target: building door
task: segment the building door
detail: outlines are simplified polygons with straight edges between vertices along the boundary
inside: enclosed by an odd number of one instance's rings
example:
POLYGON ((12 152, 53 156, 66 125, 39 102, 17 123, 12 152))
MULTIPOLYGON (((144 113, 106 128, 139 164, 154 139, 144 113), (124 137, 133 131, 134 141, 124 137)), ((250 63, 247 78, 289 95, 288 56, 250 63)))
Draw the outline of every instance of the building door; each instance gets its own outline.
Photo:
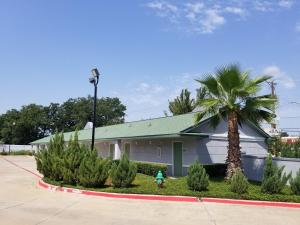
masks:
POLYGON ((130 158, 130 143, 125 143, 124 153, 127 154, 128 158, 130 158))
POLYGON ((174 142, 173 145, 173 166, 174 176, 182 176, 182 150, 183 146, 182 142, 174 142))
POLYGON ((113 159, 114 159, 115 149, 115 144, 110 144, 109 149, 109 157, 113 159))

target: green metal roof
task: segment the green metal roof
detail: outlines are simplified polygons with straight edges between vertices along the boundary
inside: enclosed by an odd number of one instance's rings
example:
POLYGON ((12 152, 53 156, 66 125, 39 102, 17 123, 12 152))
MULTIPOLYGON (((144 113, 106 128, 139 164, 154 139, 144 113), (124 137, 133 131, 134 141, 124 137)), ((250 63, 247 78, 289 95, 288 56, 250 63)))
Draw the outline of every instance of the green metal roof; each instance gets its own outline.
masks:
MULTIPOLYGON (((210 119, 205 117, 197 124, 195 124, 195 116, 196 112, 193 113, 190 113, 181 115, 165 117, 144 120, 124 123, 120 124, 96 128, 95 133, 95 140, 105 140, 128 139, 132 139, 130 138, 139 139, 153 138, 170 137, 177 137, 185 135, 193 136, 207 136, 207 134, 201 133, 196 134, 192 132, 194 127, 198 126, 200 124, 210 119)), ((79 141, 87 141, 91 140, 92 133, 92 129, 87 129, 78 131, 78 137, 79 141)), ((45 144, 50 142, 50 136, 43 138, 30 143, 32 144, 45 144)), ((259 131, 264 137, 269 138, 270 136, 266 133, 259 127, 255 125, 249 121, 247 121, 248 124, 259 131)), ((74 135, 74 132, 68 132, 64 134, 64 140, 69 141, 71 136, 74 135)))
MULTIPOLYGON (((179 136, 181 131, 185 130, 195 125, 195 112, 176 116, 174 116, 157 118, 132 122, 96 128, 95 133, 95 140, 125 139, 135 138, 152 137, 170 137, 179 136)), ((92 129, 87 129, 78 131, 78 137, 80 141, 91 140, 92 133, 92 129)), ((44 144, 50 141, 51 136, 43 138, 30 143, 33 144, 44 144)), ((74 132, 68 132, 64 134, 64 138, 67 142, 70 139, 71 135, 74 135, 74 132)))

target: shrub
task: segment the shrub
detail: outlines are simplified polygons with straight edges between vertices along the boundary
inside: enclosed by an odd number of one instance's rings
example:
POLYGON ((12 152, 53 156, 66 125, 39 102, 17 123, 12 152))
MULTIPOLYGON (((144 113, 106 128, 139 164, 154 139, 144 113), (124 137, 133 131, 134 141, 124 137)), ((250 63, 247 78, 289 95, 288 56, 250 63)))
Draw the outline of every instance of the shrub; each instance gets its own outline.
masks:
POLYGON ((249 187, 249 183, 247 179, 243 173, 239 168, 238 171, 237 169, 232 177, 231 176, 230 183, 230 190, 233 192, 238 194, 242 194, 247 193, 249 187))
POLYGON ((0 154, 6 156, 4 155, 8 155, 8 152, 4 151, 3 150, 0 154))
POLYGON ((128 187, 132 183, 135 178, 137 170, 137 167, 135 163, 131 162, 128 158, 127 154, 123 154, 120 160, 118 166, 117 163, 113 163, 113 165, 111 169, 111 175, 112 183, 114 187, 128 187))
POLYGON ((227 165, 225 164, 206 164, 208 165, 203 165, 204 169, 205 167, 206 172, 209 176, 210 177, 225 177, 226 173, 227 165))
POLYGON ((159 170, 160 171, 162 172, 164 177, 168 176, 167 175, 167 165, 165 164, 153 163, 139 162, 135 162, 137 166, 137 173, 139 173, 151 176, 156 176, 159 170))
POLYGON ((78 139, 78 134, 76 130, 74 137, 73 139, 71 136, 68 146, 65 150, 63 158, 63 167, 62 172, 63 182, 66 184, 70 184, 75 185, 78 181, 78 171, 83 158, 84 158, 85 153, 89 150, 79 144, 78 139))
POLYGON ((290 186, 293 193, 297 195, 300 195, 300 168, 297 173, 295 178, 291 178, 290 182, 290 186))
POLYGON ((209 185, 209 177, 206 173, 206 171, 204 167, 197 161, 189 167, 188 175, 187 179, 187 183, 190 189, 194 191, 200 191, 207 190, 207 189, 209 185))
POLYGON ((98 158, 96 150, 92 150, 86 149, 86 153, 79 167, 78 174, 78 178, 79 184, 80 184, 85 187, 100 187, 104 185, 109 175, 109 169, 111 165, 109 159, 106 159, 98 158))
POLYGON ((39 172, 40 172, 46 177, 52 180, 57 181, 62 181, 63 158, 64 148, 64 141, 63 134, 56 133, 52 139, 50 141, 48 149, 41 150, 36 153, 35 158, 37 162, 37 168, 39 172))
MULTIPOLYGON (((132 161, 136 164, 137 168, 137 173, 139 173, 151 176, 156 176, 159 170, 162 172, 164 177, 167 177, 167 165, 162 163, 156 163, 144 162, 132 161)), ((115 159, 117 160, 113 160, 113 164, 114 164, 118 165, 120 161, 121 160, 115 159)))
POLYGON ((284 166, 279 168, 275 165, 273 164, 271 155, 269 155, 265 161, 265 165, 262 183, 261 187, 261 191, 264 193, 274 194, 279 193, 281 193, 287 182, 290 178, 291 177, 291 173, 290 172, 287 176, 285 172, 282 176, 282 174, 284 167, 284 166))

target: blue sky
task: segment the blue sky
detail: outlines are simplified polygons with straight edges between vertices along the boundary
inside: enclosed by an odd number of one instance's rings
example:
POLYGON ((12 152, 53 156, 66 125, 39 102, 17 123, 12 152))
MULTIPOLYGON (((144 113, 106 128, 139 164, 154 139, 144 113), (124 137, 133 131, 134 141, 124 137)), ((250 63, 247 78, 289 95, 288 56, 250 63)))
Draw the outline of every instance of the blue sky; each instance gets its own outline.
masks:
POLYGON ((245 0, 159 1, 146 0, 116 1, 74 1, 60 0, 44 1, 2 0, 0 4, 0 86, 0 114, 11 108, 18 108, 28 103, 47 104, 54 102, 62 102, 71 97, 86 96, 92 92, 92 87, 88 82, 91 69, 96 66, 101 72, 99 96, 118 96, 127 106, 127 120, 137 120, 143 118, 162 116, 164 110, 168 108, 168 99, 174 98, 182 88, 188 87, 194 93, 198 85, 194 80, 204 74, 213 71, 218 66, 234 62, 239 62, 243 69, 250 69, 253 75, 268 74, 273 75, 277 83, 277 93, 280 97, 279 118, 281 127, 300 127, 300 118, 288 118, 299 116, 300 106, 289 102, 300 102, 300 0, 245 0))

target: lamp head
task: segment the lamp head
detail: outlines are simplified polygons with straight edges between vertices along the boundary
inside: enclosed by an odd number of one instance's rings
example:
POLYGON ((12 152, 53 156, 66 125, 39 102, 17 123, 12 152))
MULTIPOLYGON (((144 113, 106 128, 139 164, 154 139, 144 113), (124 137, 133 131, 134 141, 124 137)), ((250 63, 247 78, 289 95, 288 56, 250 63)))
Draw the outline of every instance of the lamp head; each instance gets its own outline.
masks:
POLYGON ((94 84, 96 80, 95 81, 95 77, 90 77, 89 80, 90 83, 94 84))
POLYGON ((96 77, 99 78, 100 74, 97 69, 98 68, 93 68, 95 69, 91 69, 93 70, 91 71, 93 76, 96 78, 96 77))

